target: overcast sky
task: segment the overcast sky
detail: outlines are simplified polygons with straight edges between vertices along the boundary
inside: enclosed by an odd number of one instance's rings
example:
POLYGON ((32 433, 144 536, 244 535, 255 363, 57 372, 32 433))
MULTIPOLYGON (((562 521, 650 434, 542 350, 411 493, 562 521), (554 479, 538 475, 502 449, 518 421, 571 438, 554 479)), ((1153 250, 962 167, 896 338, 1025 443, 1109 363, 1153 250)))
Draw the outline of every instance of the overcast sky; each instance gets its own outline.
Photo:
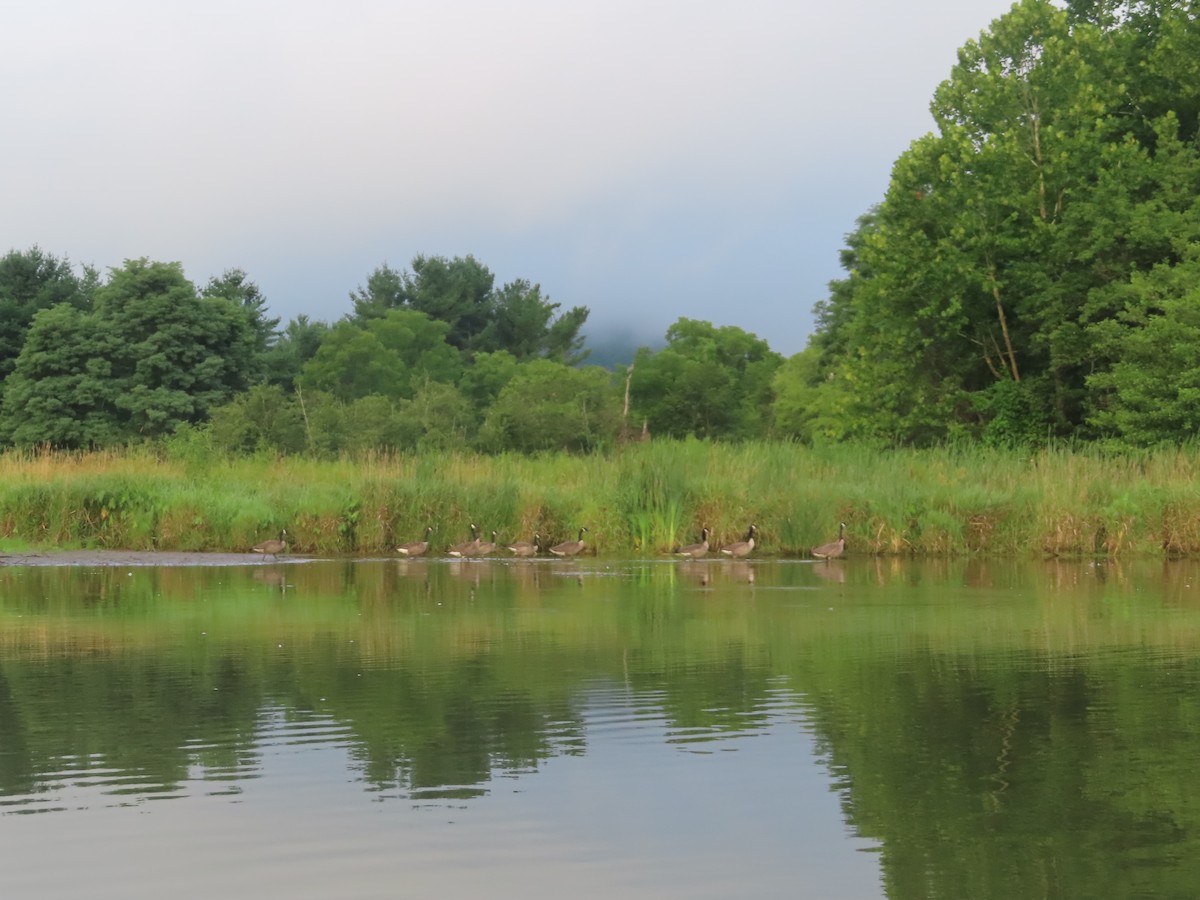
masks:
POLYGON ((473 255, 503 282, 526 277, 562 306, 588 305, 591 333, 623 329, 657 339, 680 315, 751 330, 786 355, 802 349, 812 326, 811 310, 840 272, 837 254, 858 216, 883 197, 893 160, 932 125, 928 102, 955 62, 956 50, 1011 7, 1007 0, 841 0, 835 3, 798 0, 336 0, 209 0, 197 4, 156 0, 19 0, 6 6, 0 40, 4 135, 0 145, 0 252, 33 247, 105 270, 133 257, 180 262, 198 286, 227 268, 242 267, 266 294, 272 315, 333 321, 350 311, 349 295, 380 263, 406 269, 414 255, 473 255))

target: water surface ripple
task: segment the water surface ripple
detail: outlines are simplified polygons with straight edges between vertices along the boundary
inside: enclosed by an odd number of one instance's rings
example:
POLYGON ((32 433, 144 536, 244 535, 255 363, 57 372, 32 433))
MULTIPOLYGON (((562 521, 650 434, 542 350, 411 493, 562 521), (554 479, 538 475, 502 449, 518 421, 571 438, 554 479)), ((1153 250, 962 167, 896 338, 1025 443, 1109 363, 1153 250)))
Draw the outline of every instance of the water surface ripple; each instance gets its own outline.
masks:
POLYGON ((10 568, 0 571, 0 832, 0 896, 179 897, 395 897, 399 886, 413 896, 610 897, 1185 897, 1200 880, 1200 803, 1190 766, 1200 746, 1200 571, 1190 564, 1149 567, 1077 564, 914 563, 850 558, 834 566, 769 562, 336 561, 221 568, 10 568))

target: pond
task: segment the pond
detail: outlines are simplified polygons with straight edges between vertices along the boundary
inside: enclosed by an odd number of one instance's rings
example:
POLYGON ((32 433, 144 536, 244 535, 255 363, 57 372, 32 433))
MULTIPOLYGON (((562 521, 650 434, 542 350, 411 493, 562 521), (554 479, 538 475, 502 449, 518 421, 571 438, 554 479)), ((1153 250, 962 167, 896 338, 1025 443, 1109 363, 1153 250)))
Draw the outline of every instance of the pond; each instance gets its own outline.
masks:
POLYGON ((0 896, 150 898, 602 897, 661 898, 1192 897, 1200 880, 1200 568, 1196 563, 908 561, 853 557, 840 561, 384 560, 294 561, 208 566, 3 566, 0 580, 0 896))

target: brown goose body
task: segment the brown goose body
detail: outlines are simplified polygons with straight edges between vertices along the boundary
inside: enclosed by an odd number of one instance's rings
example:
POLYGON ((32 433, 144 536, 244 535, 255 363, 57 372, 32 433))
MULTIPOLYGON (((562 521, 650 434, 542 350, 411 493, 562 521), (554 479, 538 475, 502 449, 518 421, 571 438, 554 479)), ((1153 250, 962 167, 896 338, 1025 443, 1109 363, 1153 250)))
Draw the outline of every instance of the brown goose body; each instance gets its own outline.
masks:
POLYGON ((423 540, 403 545, 396 548, 397 552, 403 556, 412 557, 425 555, 429 547, 429 537, 433 530, 433 526, 428 526, 425 530, 423 540))
POLYGON ((813 548, 811 552, 814 557, 820 559, 834 559, 844 556, 846 543, 844 538, 845 524, 844 522, 839 525, 839 535, 837 540, 818 546, 813 548))
POLYGON ((701 558, 706 555, 709 549, 709 529, 705 526, 702 530, 702 539, 700 543, 685 546, 680 548, 676 551, 676 555, 683 557, 696 559, 701 558))
POLYGON ((567 541, 553 546, 549 548, 550 553, 557 556, 568 557, 578 555, 586 546, 583 536, 587 531, 586 527, 580 529, 578 539, 574 541, 567 541))
POLYGON ((492 554, 497 548, 496 538, 498 533, 494 529, 491 533, 491 542, 476 541, 476 545, 473 551, 470 555, 475 556, 482 556, 492 554))
POLYGON ((252 548, 252 552, 270 556, 277 558, 279 553, 285 551, 287 547, 286 536, 286 530, 281 530, 278 539, 272 539, 264 541, 256 545, 252 548))
POLYGON ((512 554, 518 557, 530 557, 534 556, 539 552, 540 546, 540 534, 535 532, 533 538, 533 542, 518 541, 508 545, 506 547, 512 554))
POLYGON ((753 550, 755 546, 755 533, 757 529, 756 525, 750 524, 745 540, 729 544, 721 548, 720 552, 724 555, 736 558, 743 558, 749 555, 753 550))
POLYGON ((448 551, 448 555, 455 557, 463 557, 473 555, 480 543, 478 536, 478 527, 473 523, 469 525, 472 535, 472 540, 464 543, 452 546, 448 551))

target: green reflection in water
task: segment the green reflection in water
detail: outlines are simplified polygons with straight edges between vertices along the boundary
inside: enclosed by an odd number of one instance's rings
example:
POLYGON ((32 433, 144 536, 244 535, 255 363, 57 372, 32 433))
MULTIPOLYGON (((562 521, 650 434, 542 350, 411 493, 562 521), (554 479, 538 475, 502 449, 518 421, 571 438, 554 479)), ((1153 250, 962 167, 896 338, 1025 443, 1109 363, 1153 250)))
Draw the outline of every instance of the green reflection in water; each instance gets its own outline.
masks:
POLYGON ((765 733, 784 705, 813 730, 855 833, 878 842, 890 897, 1191 896, 1200 878, 1200 802, 1191 768, 1200 748, 1200 569, 1193 565, 911 563, 857 559, 833 563, 594 563, 388 561, 217 568, 0 569, 0 798, 17 812, 56 782, 92 783, 137 794, 185 792, 189 783, 254 778, 264 739, 347 742, 368 790, 420 798, 469 798, 485 792, 498 770, 532 771, 557 754, 585 754, 598 688, 622 690, 633 704, 612 725, 636 733, 643 718, 662 726, 666 739, 703 749, 730 737, 765 733))

